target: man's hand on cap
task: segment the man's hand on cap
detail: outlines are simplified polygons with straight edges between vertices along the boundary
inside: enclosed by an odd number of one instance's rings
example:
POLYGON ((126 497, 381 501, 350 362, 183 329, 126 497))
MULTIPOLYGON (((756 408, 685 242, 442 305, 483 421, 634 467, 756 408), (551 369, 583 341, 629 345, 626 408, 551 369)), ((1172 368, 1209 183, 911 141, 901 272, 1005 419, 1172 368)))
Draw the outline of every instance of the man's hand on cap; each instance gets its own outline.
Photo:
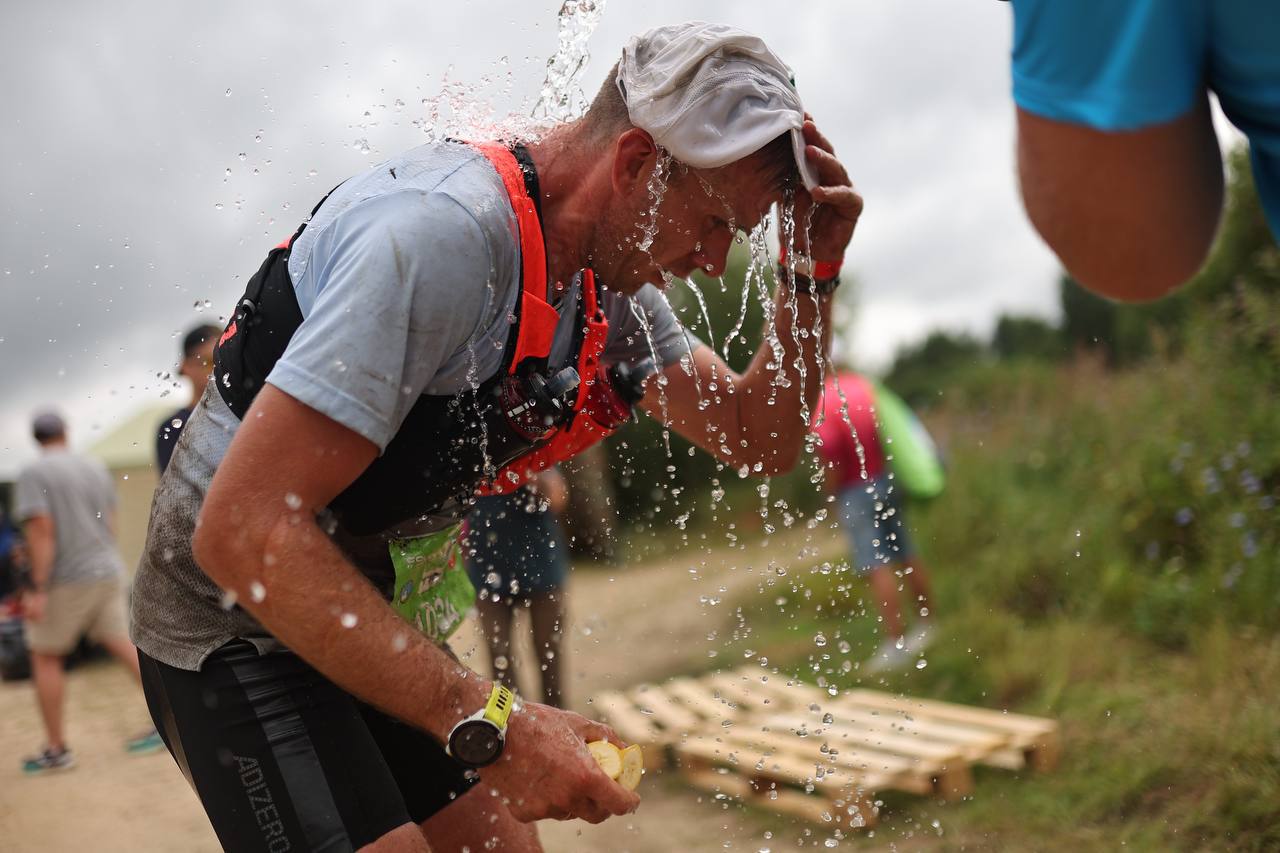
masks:
POLYGON ((790 253, 793 257, 810 256, 814 261, 839 263, 842 259, 863 208, 863 198, 854 190, 846 169, 836 157, 831 144, 807 114, 803 130, 807 144, 805 151, 807 159, 818 174, 820 185, 809 192, 801 189, 797 192, 796 213, 797 231, 794 245, 790 253), (809 221, 808 237, 811 245, 804 247, 804 222, 809 221))

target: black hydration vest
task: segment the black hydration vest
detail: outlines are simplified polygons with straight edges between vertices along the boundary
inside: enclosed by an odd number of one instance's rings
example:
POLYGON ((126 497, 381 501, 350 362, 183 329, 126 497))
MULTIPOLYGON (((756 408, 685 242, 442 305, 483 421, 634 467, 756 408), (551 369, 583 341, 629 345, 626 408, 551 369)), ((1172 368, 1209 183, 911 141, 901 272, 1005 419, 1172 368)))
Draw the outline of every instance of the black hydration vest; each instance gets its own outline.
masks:
MULTIPOLYGON (((549 441, 557 429, 572 419, 582 401, 576 369, 582 349, 583 331, 577 332, 564 365, 549 367, 547 358, 558 315, 546 302, 545 252, 540 224, 537 177, 526 151, 488 144, 476 145, 502 176, 520 225, 522 290, 504 352, 501 370, 476 388, 445 396, 421 395, 383 453, 328 506, 341 532, 363 538, 431 517, 461 518, 473 502, 477 487, 505 466, 549 441)), ((290 248, 306 227, 304 222, 290 239, 273 249, 250 282, 214 353, 214 380, 221 398, 241 421, 303 319, 288 271, 290 248)), ((582 288, 596 287, 592 276, 584 276, 582 288)), ((578 317, 577 330, 585 330, 585 317, 578 317)), ((581 291, 576 311, 585 313, 581 291)))

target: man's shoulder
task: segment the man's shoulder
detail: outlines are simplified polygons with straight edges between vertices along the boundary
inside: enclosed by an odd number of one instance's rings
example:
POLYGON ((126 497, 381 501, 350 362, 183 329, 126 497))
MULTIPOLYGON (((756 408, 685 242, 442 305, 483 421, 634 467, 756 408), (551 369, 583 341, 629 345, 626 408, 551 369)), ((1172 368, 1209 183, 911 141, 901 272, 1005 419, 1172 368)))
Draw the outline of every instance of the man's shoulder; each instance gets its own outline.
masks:
POLYGON ((335 212, 339 218, 357 209, 375 208, 400 215, 415 214, 429 217, 434 214, 431 206, 419 203, 422 198, 449 198, 478 221, 495 218, 505 224, 511 217, 510 205, 498 203, 507 200, 505 188, 498 174, 481 153, 467 145, 456 143, 438 143, 418 147, 351 179, 349 187, 339 187, 335 192, 338 208, 335 212))
POLYGON ((18 483, 46 490, 59 490, 74 480, 77 476, 90 470, 102 467, 100 463, 88 456, 69 450, 61 450, 54 452, 44 452, 20 471, 18 483))
MULTIPOLYGON (((396 202, 399 214, 410 216, 427 228, 449 227, 450 220, 464 228, 476 225, 490 245, 500 245, 512 242, 514 214, 505 186, 497 172, 482 154, 470 146, 458 143, 443 144, 432 146, 425 146, 406 155, 411 174, 420 157, 432 162, 430 167, 423 166, 421 177, 411 178, 406 187, 417 192, 412 194, 425 203, 399 195, 396 202)), ((396 188, 388 186, 388 192, 394 192, 396 188)))
POLYGON ((19 470, 15 482, 20 485, 34 482, 40 478, 45 469, 44 464, 45 457, 42 456, 22 466, 19 470))
POLYGON ((309 267, 314 246, 327 245, 326 251, 375 252, 389 238, 396 239, 398 251, 416 251, 448 239, 451 233, 461 240, 478 235, 491 250, 507 248, 513 241, 513 212, 500 176, 477 150, 459 143, 439 143, 419 147, 351 178, 335 189, 318 210, 294 246, 289 269, 297 282, 309 267), (330 231, 341 238, 325 240, 321 236, 330 231))

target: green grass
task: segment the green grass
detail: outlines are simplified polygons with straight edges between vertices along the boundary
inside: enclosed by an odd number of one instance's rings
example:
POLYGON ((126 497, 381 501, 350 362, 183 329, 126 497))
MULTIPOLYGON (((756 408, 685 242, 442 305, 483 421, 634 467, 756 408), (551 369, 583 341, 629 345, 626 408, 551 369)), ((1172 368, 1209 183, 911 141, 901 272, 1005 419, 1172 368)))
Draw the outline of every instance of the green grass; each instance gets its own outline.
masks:
POLYGON ((939 571, 938 597, 942 623, 937 641, 925 655, 926 666, 882 678, 862 677, 856 665, 875 645, 874 617, 864 612, 862 587, 843 566, 827 575, 814 566, 795 572, 794 580, 743 602, 742 619, 750 633, 725 650, 731 659, 751 652, 788 672, 839 687, 862 686, 1053 717, 1061 722, 1064 751, 1060 767, 1045 775, 979 769, 974 796, 964 803, 941 805, 910 796, 890 796, 878 837, 891 838, 941 822, 944 846, 1067 850, 1127 844, 1137 849, 1271 849, 1280 844, 1280 717, 1275 708, 1280 678, 1280 637, 1253 629, 1232 629, 1220 621, 1202 628, 1186 651, 1174 652, 1096 621, 1060 616, 1032 621, 969 599, 963 575, 939 571), (828 642, 817 648, 813 638, 821 632, 828 642))
POLYGON ((950 450, 950 487, 945 497, 909 515, 934 579, 938 640, 925 655, 926 666, 882 679, 863 678, 858 667, 879 638, 866 586, 842 565, 791 565, 785 575, 739 602, 736 631, 719 660, 753 657, 812 681, 843 687, 858 685, 1052 717, 1061 721, 1064 749, 1060 767, 1044 775, 979 769, 973 798, 950 804, 889 794, 877 839, 952 849, 1272 850, 1280 841, 1280 599, 1280 299, 1251 295, 1224 314, 1203 317, 1185 352, 1118 375, 1093 364, 1027 369, 996 366, 929 417, 950 450))

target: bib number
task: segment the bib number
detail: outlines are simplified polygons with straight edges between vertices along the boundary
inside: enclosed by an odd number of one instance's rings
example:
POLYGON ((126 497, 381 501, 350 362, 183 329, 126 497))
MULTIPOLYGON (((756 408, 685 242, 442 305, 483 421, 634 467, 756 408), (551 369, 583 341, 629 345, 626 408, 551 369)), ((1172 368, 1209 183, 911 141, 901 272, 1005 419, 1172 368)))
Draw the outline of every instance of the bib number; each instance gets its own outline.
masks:
POLYGON ((458 628, 474 606, 477 593, 460 562, 459 524, 426 536, 393 540, 388 544, 395 571, 395 590, 392 605, 399 615, 436 643, 443 644, 458 628))

